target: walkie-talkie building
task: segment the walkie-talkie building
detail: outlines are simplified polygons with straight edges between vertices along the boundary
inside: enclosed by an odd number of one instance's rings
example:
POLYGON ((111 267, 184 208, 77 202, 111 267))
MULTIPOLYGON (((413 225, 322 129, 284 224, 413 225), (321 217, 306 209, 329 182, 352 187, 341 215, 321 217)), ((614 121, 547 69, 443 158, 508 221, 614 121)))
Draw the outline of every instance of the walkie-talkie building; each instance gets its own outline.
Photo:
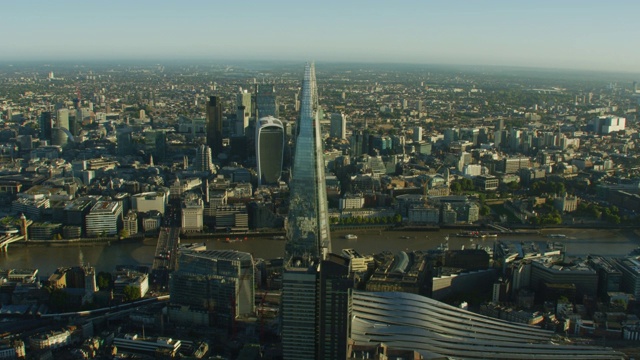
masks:
POLYGON ((256 147, 256 156, 258 176, 258 185, 277 184, 280 179, 282 171, 285 140, 283 123, 274 117, 265 117, 260 119, 256 127, 256 137, 255 141, 256 147))

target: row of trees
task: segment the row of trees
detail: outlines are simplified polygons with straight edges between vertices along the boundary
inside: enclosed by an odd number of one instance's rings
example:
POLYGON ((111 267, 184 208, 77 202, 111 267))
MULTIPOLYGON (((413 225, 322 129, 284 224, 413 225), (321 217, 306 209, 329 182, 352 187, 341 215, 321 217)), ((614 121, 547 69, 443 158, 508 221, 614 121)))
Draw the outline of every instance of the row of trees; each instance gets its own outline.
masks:
POLYGON ((333 225, 351 225, 382 224, 397 224, 402 222, 402 218, 400 214, 396 214, 395 216, 377 217, 365 217, 359 216, 355 217, 333 218, 330 219, 330 223, 333 225))
POLYGON ((598 205, 599 204, 580 202, 576 211, 577 215, 585 216, 603 220, 613 224, 620 224, 622 220, 619 213, 619 209, 615 206, 606 207, 598 205))

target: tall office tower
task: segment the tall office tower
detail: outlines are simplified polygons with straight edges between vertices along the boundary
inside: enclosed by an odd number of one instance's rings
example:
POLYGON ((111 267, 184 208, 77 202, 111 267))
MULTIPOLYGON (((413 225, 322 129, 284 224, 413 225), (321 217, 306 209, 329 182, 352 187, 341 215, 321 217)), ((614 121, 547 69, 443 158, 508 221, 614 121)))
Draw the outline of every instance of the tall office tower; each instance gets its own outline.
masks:
POLYGON ((256 102, 256 106, 259 119, 260 118, 268 116, 272 116, 277 118, 279 116, 278 101, 277 94, 276 96, 275 86, 272 85, 270 86, 257 87, 256 102))
POLYGON ((292 174, 290 202, 287 231, 288 240, 285 246, 285 251, 288 259, 297 258, 314 259, 323 257, 323 251, 330 251, 331 247, 329 228, 327 200, 325 182, 323 152, 320 123, 318 119, 318 103, 314 64, 307 64, 302 88, 300 117, 299 122, 300 127, 296 142, 296 148, 292 174))
POLYGON ((236 119, 234 132, 236 136, 243 136, 246 134, 246 130, 249 125, 249 121, 251 114, 252 95, 245 90, 240 89, 241 93, 237 94, 236 103, 236 119))
POLYGON ((362 155, 363 153, 363 136, 362 131, 357 131, 352 134, 350 141, 350 156, 353 157, 358 157, 362 155))
POLYGON ((334 254, 329 254, 326 260, 321 262, 319 277, 319 291, 318 344, 316 359, 345 359, 347 346, 349 314, 349 290, 354 287, 354 280, 350 275, 350 259, 334 254))
POLYGON ((422 127, 418 126, 417 126, 413 128, 413 139, 411 139, 415 142, 419 142, 422 141, 423 133, 423 131, 422 127))
POLYGON ((240 89, 240 93, 237 94, 236 101, 236 107, 244 106, 249 117, 252 109, 252 94, 250 93, 246 90, 240 89))
POLYGON ((417 103, 417 110, 418 112, 422 112, 423 103, 422 100, 418 100, 417 103))
POLYGON ((74 123, 74 128, 72 134, 75 136, 79 135, 81 129, 84 122, 90 123, 91 119, 91 113, 89 109, 87 108, 78 108, 76 112, 76 115, 74 123))
POLYGON ((495 125, 495 130, 501 131, 504 130, 504 120, 502 119, 498 119, 495 125))
POLYGON ((40 139, 45 140, 51 141, 52 129, 52 121, 51 112, 46 111, 48 112, 42 112, 39 119, 40 133, 40 139))
POLYGON ((154 160, 160 162, 165 161, 166 157, 167 144, 166 139, 166 130, 153 130, 145 132, 145 148, 148 153, 152 155, 154 160))
POLYGON ((317 330, 318 314, 318 290, 317 281, 320 262, 330 250, 331 242, 329 230, 327 200, 325 182, 323 153, 318 115, 318 103, 314 64, 307 64, 302 85, 299 125, 290 189, 290 204, 286 228, 287 236, 285 247, 282 299, 282 340, 283 356, 284 360, 315 359, 320 341, 317 330))
POLYGON ((258 176, 258 185, 277 184, 281 176, 283 165, 283 159, 285 142, 284 129, 283 125, 281 121, 272 117, 265 117, 260 119, 257 125, 255 134, 256 138, 255 142, 256 146, 256 157, 258 176))
POLYGON ((223 123, 222 112, 222 102, 220 98, 216 96, 210 96, 209 100, 206 104, 206 142, 213 152, 217 157, 222 151, 222 127, 223 123))
POLYGON ((246 130, 249 125, 249 114, 244 106, 238 106, 236 110, 236 119, 234 125, 234 129, 233 134, 236 136, 246 136, 246 130))
POLYGON ((117 156, 125 156, 133 154, 133 146, 132 135, 133 129, 127 126, 128 127, 117 129, 116 136, 117 144, 116 142, 117 156))
POLYGON ((335 138, 346 139, 346 116, 341 113, 333 113, 331 117, 330 130, 330 136, 335 138))
POLYGON ((68 130, 69 130, 69 110, 65 108, 63 108, 57 110, 57 127, 64 128, 68 130))
POLYGON ((212 162, 212 157, 211 148, 206 145, 201 145, 196 149, 195 168, 198 172, 199 171, 212 173, 214 169, 214 166, 212 162))

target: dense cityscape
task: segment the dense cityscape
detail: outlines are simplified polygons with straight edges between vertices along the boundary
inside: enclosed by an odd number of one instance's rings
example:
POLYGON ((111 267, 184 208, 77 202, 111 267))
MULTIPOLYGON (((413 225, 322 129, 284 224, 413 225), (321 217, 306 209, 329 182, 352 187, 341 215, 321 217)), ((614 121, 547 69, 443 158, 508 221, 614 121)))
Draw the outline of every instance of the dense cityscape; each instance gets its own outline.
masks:
POLYGON ((292 359, 572 358, 622 359, 638 355, 640 260, 632 251, 640 242, 636 230, 640 207, 637 142, 640 89, 634 78, 623 74, 507 68, 318 63, 316 67, 294 63, 95 63, 67 63, 2 64, 0 70, 2 235, 0 357, 37 359, 128 358, 292 359), (144 244, 145 260, 62 261, 65 252, 100 251, 144 244), (591 248, 588 238, 600 238, 603 246, 591 248))

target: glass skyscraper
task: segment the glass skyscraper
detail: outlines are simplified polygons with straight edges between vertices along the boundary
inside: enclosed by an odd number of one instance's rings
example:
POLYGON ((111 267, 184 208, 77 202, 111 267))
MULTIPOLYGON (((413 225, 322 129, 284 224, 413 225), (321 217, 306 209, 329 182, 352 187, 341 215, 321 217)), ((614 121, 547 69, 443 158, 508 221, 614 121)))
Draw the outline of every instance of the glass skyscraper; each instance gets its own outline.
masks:
POLYGON ((281 121, 272 117, 260 118, 256 127, 256 156, 258 175, 258 185, 272 185, 277 184, 281 177, 283 162, 284 149, 285 141, 284 128, 281 121))
POLYGON ((323 151, 318 114, 318 101, 314 65, 307 63, 301 93, 301 105, 298 125, 299 131, 296 141, 296 147, 290 186, 291 191, 287 225, 287 242, 285 246, 285 262, 289 262, 289 266, 297 266, 292 261, 299 262, 300 266, 316 259, 322 259, 326 253, 331 252, 331 242, 329 228, 328 208, 325 181, 323 151))
POLYGON ((317 281, 321 263, 331 248, 324 170, 323 152, 318 115, 318 102, 314 64, 306 64, 300 99, 301 103, 295 154, 290 185, 290 203, 286 227, 287 239, 285 250, 282 297, 281 326, 283 356, 284 360, 313 359, 317 358, 317 350, 323 346, 318 330, 320 291, 317 281))

